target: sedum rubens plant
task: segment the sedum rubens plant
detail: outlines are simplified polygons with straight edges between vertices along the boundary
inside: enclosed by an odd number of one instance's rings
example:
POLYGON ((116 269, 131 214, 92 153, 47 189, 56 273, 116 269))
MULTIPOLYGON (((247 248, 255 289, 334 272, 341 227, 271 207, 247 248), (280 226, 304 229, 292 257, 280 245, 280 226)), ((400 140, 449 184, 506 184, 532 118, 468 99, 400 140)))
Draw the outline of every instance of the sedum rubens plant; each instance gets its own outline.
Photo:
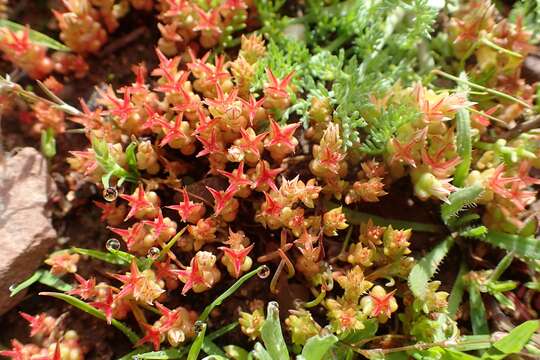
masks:
MULTIPOLYGON (((198 357, 201 349, 211 356, 221 356, 212 340, 235 326, 256 344, 252 353, 260 359, 290 359, 279 325, 277 306, 271 301, 265 316, 263 296, 280 298, 300 284, 306 289, 294 303, 284 323, 299 359, 323 358, 330 347, 337 358, 353 358, 355 352, 370 359, 401 351, 421 358, 425 349, 444 352, 465 341, 455 320, 465 285, 473 305, 483 304, 480 291, 502 303, 504 295, 488 286, 501 284, 491 277, 505 270, 460 272, 450 296, 433 277, 453 245, 464 246, 464 238, 478 238, 532 263, 540 258, 533 235, 537 229, 531 206, 537 198, 538 132, 530 131, 514 136, 503 133, 505 127, 520 123, 532 100, 532 91, 520 78, 522 58, 532 50, 521 24, 501 23, 489 1, 470 1, 460 7, 441 28, 455 62, 443 69, 463 74, 458 77, 437 69, 431 73, 457 82, 457 89, 439 89, 438 83, 411 70, 429 65, 415 62, 408 51, 425 38, 434 16, 424 1, 357 2, 335 1, 296 3, 283 10, 281 1, 121 1, 65 0, 63 9, 56 12, 63 40, 78 54, 97 54, 129 7, 145 11, 157 7, 161 37, 155 50, 157 61, 152 69, 142 64, 133 67, 134 81, 118 88, 110 85, 96 89, 97 100, 91 105, 82 100, 78 111, 57 99, 33 101, 33 115, 40 121, 35 130, 51 129, 57 136, 65 132, 69 118, 88 139, 88 148, 70 152, 72 195, 81 179, 94 183, 105 199, 95 202, 112 236, 104 245, 108 252, 85 249, 62 250, 49 255, 50 276, 72 276, 77 284, 65 294, 46 292, 94 315, 123 332, 139 351, 155 350, 140 357, 198 357), (396 220, 357 211, 365 207, 377 209, 399 182, 409 185, 415 197, 431 206, 442 205, 440 225, 396 220), (257 273, 260 280, 252 281, 238 297, 238 321, 207 335, 206 329, 221 325, 215 308, 257 273), (104 282, 78 274, 82 254, 117 265, 104 282), (417 261, 411 252, 424 244, 415 237, 416 231, 449 235, 417 261), (266 39, 253 33, 234 39, 258 12, 266 39), (287 25, 303 27, 296 41, 274 33, 287 25), (291 20, 280 13, 303 13, 302 19, 291 20), (215 297, 204 310, 198 300, 215 297), (310 347, 327 341, 325 352, 310 347), (301 37, 319 42, 308 48, 301 37), (316 28, 314 14, 320 14, 320 28, 316 28), (249 291, 262 291, 253 300, 249 291), (135 332, 126 323, 138 325, 135 332)), ((473 334, 480 335, 488 326, 471 316, 473 334)), ((3 353, 15 358, 28 349, 14 341, 12 351, 3 353)))
POLYGON ((78 334, 73 330, 64 330, 61 318, 56 319, 42 312, 34 316, 20 311, 20 316, 27 322, 30 328, 30 336, 33 340, 33 343, 24 344, 14 339, 12 340, 10 349, 0 351, 0 355, 14 359, 31 359, 42 358, 58 360, 66 359, 69 360, 80 360, 84 359, 84 348, 80 345, 78 334))

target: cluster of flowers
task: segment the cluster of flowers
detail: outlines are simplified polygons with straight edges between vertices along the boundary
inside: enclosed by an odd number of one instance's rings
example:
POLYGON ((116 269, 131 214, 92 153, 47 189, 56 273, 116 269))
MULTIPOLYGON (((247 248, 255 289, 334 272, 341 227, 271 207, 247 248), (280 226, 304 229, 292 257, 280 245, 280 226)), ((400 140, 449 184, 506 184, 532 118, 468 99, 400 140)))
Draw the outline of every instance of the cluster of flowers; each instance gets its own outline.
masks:
MULTIPOLYGON (((474 81, 479 82, 488 87, 493 88, 520 98, 528 102, 532 102, 534 92, 533 87, 525 82, 521 77, 521 70, 523 59, 536 48, 530 43, 531 33, 523 27, 522 19, 518 18, 515 25, 511 23, 506 19, 501 19, 490 0, 474 0, 462 4, 449 20, 447 31, 452 46, 454 55, 462 64, 466 64, 467 73, 474 81)), ((491 99, 478 104, 490 115, 496 115, 500 121, 497 125, 513 126, 525 109, 522 104, 504 102, 499 104, 491 99)), ((477 117, 475 126, 484 131, 490 123, 486 117, 477 117)))
MULTIPOLYGON (((243 37, 238 59, 226 62, 224 56, 216 56, 211 64, 208 54, 199 59, 191 52, 191 60, 184 65, 179 57, 168 58, 158 49, 159 66, 150 73, 158 79, 152 89, 146 81, 147 72, 144 66, 135 67, 136 82, 115 91, 111 88, 101 92, 99 103, 103 106, 92 111, 82 102, 83 114, 72 119, 83 126, 93 146, 84 151, 74 151, 68 160, 73 170, 72 184, 85 177, 99 184, 104 180, 122 182, 117 168, 136 172, 142 180, 132 193, 120 193, 116 200, 117 187, 104 188, 106 202, 95 202, 103 210, 102 218, 123 241, 133 255, 156 257, 152 267, 141 270, 134 261, 128 273, 111 275, 121 282, 121 286, 104 285, 105 299, 94 299, 95 282, 77 277, 81 285, 75 293, 82 292, 110 317, 123 317, 129 310, 147 331, 141 342, 151 342, 157 349, 165 339, 173 346, 193 337, 194 315, 181 306, 171 311, 162 305, 183 282, 181 293, 208 291, 224 277, 219 263, 223 264, 230 277, 237 278, 250 269, 254 261, 250 256, 257 244, 242 231, 233 231, 239 212, 254 213, 254 222, 272 230, 281 230, 281 241, 269 252, 256 258, 259 263, 272 262, 279 263, 269 286, 276 293, 282 272, 291 278, 298 271, 314 288, 320 287, 322 292, 331 291, 334 278, 345 290, 345 296, 325 301, 329 320, 335 331, 361 329, 365 320, 372 318, 384 323, 397 308, 394 292, 375 282, 386 277, 406 278, 413 259, 407 256, 411 232, 375 226, 371 222, 362 226, 358 243, 353 243, 336 261, 344 264, 343 270, 332 271, 325 260, 323 238, 336 236, 349 226, 342 208, 325 209, 322 197, 344 199, 348 203, 364 201, 373 202, 385 194, 383 188, 389 180, 387 166, 374 160, 356 161, 351 168, 358 169, 357 179, 350 184, 349 166, 340 135, 340 126, 329 120, 321 129, 310 128, 306 132, 316 144, 301 151, 312 155, 308 166, 313 176, 303 181, 298 175, 288 179, 284 176, 295 161, 304 161, 302 156, 293 156, 301 141, 299 123, 281 125, 273 119, 273 113, 287 109, 291 104, 293 73, 278 80, 270 69, 266 70, 267 80, 259 97, 250 90, 258 59, 264 55, 265 48, 260 36, 243 37), (181 177, 194 170, 188 158, 205 161, 210 177, 195 184, 204 189, 182 184, 181 177), (137 314, 141 311, 133 302, 157 306, 163 316, 151 325, 137 314), (187 224, 175 247, 164 256, 158 255, 179 230, 179 223, 187 224), (161 192, 168 188, 176 189, 175 204, 165 204, 161 192), (188 265, 182 265, 177 254, 192 254, 188 265), (359 289, 358 282, 371 266, 374 270, 359 289)), ((251 337, 257 336, 263 310, 255 301, 251 313, 242 313, 242 329, 251 337)), ((293 336, 307 338, 309 334, 299 330, 311 316, 306 309, 297 309, 288 320, 293 336)), ((66 272, 74 272, 73 264, 78 259, 71 258, 64 262, 66 272)), ((425 137, 427 130, 412 130, 414 139, 425 137)), ((68 255, 59 255, 59 261, 47 260, 59 268, 68 255)), ((449 112, 454 111, 453 103, 445 105, 449 112)), ((396 159, 391 166, 404 168, 396 159)), ((313 117, 321 116, 315 107, 313 117)), ((314 322, 310 329, 321 328, 314 322)))
POLYGON ((11 349, 0 351, 0 355, 16 359, 51 360, 82 360, 84 357, 84 350, 79 343, 79 338, 77 334, 74 330, 61 331, 60 327, 61 318, 57 319, 44 313, 34 316, 21 312, 21 317, 28 321, 30 328, 30 335, 35 341, 29 344, 23 344, 16 340, 12 340, 11 349))
POLYGON ((84 77, 88 70, 88 66, 81 56, 63 52, 55 52, 52 56, 48 56, 46 47, 35 43, 30 40, 30 28, 26 27, 24 30, 14 31, 8 28, 0 27, 0 50, 3 54, 5 59, 24 71, 33 79, 42 79, 48 76, 53 71, 63 75, 72 73, 77 77, 84 77))
POLYGON ((228 47, 237 44, 234 40, 233 34, 245 28, 248 18, 248 13, 254 6, 253 1, 237 0, 226 0, 219 2, 203 2, 191 0, 160 0, 159 5, 160 12, 158 17, 160 21, 158 28, 161 34, 158 46, 165 55, 172 56, 185 50, 186 46, 198 48, 200 45, 204 48, 212 48, 216 46, 228 47))

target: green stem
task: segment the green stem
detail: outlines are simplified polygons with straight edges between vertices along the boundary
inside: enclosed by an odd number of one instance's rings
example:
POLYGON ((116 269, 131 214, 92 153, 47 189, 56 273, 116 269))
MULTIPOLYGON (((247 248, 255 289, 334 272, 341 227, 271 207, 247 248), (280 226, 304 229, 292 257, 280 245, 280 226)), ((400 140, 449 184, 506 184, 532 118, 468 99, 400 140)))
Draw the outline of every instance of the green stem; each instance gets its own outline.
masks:
POLYGON ((307 302, 302 306, 306 308, 311 308, 319 305, 324 299, 326 295, 326 291, 322 290, 319 294, 314 300, 307 302))
POLYGON ((527 108, 531 108, 532 106, 522 100, 505 93, 473 83, 468 80, 460 79, 460 78, 447 73, 438 69, 435 69, 431 71, 436 74, 459 83, 465 83, 472 88, 479 90, 485 91, 491 94, 499 97, 519 104, 527 108))
POLYGON ((479 42, 498 51, 507 55, 518 58, 524 57, 520 54, 502 47, 492 42, 492 41, 485 37, 483 37, 479 42))

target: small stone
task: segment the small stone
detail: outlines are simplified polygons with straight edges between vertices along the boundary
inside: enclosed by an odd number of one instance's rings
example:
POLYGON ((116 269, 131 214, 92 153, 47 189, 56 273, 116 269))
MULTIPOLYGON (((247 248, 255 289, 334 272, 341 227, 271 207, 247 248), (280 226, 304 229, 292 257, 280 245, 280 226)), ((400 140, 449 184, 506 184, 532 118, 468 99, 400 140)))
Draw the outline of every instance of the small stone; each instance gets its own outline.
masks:
POLYGON ((0 260, 0 316, 17 304, 24 297, 24 292, 12 298, 9 297, 9 289, 11 285, 17 284, 29 277, 42 263, 49 250, 55 244, 56 234, 46 213, 46 207, 48 200, 48 195, 54 191, 54 183, 48 174, 46 159, 34 148, 27 147, 21 149, 15 154, 6 158, 0 158, 0 260))

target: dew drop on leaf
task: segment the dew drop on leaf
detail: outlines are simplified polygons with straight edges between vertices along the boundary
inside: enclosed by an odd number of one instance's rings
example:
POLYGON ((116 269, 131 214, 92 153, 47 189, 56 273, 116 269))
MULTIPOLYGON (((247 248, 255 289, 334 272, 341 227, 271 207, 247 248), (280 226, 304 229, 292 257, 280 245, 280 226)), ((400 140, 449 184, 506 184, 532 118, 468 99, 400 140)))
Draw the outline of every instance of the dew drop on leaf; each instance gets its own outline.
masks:
POLYGON ((194 323, 194 330, 196 334, 200 333, 204 329, 205 325, 206 324, 202 321, 198 320, 194 323))
POLYGON ((160 249, 156 247, 152 247, 148 250, 147 257, 148 258, 154 260, 158 258, 160 254, 160 249))
POLYGON ((106 245, 107 250, 111 251, 115 251, 119 250, 121 245, 119 240, 114 238, 110 238, 112 239, 107 240, 106 245))
POLYGON ((270 274, 270 269, 267 265, 263 265, 259 270, 257 273, 258 277, 262 279, 263 279, 267 278, 270 274))
POLYGON ((109 187, 103 190, 103 197, 106 201, 111 202, 116 200, 118 196, 118 190, 114 187, 109 187))

